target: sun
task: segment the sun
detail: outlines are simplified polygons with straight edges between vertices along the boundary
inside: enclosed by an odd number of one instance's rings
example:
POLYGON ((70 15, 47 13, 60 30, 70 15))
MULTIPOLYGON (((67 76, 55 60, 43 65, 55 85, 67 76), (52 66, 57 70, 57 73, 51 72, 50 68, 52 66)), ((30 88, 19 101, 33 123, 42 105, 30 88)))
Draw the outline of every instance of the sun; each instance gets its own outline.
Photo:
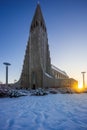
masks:
POLYGON ((79 85, 78 83, 78 88, 81 89, 83 89, 83 84, 81 82, 79 85))

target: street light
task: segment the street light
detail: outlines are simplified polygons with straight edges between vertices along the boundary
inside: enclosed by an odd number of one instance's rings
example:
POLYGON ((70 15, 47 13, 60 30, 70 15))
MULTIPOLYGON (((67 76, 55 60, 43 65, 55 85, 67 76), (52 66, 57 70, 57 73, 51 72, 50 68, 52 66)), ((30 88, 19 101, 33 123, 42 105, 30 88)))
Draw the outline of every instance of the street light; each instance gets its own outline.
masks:
POLYGON ((87 72, 81 72, 83 76, 83 88, 85 88, 85 73, 87 72))
POLYGON ((6 66, 6 86, 8 86, 8 66, 12 65, 11 64, 6 62, 2 63, 6 66))

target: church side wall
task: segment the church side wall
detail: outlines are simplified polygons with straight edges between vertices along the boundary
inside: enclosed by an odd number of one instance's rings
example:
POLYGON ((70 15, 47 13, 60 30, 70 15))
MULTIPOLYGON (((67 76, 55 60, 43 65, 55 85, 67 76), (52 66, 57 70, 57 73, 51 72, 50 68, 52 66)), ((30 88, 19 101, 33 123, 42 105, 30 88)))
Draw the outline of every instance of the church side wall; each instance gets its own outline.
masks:
POLYGON ((78 82, 75 80, 71 78, 63 79, 56 79, 52 77, 48 76, 45 74, 44 75, 44 85, 42 85, 46 88, 55 87, 53 88, 62 87, 67 87, 74 88, 78 86, 78 82))
POLYGON ((58 86, 57 87, 59 86, 59 81, 50 76, 51 75, 44 74, 43 86, 46 88, 58 86))

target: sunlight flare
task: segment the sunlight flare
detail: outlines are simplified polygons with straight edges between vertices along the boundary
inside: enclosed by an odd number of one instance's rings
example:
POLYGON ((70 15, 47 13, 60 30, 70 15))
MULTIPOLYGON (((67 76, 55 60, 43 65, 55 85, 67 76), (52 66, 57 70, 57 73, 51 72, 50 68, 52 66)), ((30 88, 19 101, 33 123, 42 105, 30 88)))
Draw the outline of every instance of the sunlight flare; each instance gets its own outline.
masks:
POLYGON ((78 86, 79 89, 83 89, 83 84, 81 83, 79 83, 78 86))

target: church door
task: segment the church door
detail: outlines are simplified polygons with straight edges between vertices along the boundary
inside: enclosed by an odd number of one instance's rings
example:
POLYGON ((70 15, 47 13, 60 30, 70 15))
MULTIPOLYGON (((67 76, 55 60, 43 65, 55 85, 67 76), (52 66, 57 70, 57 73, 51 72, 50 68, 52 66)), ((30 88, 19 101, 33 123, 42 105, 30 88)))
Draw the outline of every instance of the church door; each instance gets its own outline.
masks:
POLYGON ((36 73, 34 72, 32 72, 32 89, 36 89, 36 73))

